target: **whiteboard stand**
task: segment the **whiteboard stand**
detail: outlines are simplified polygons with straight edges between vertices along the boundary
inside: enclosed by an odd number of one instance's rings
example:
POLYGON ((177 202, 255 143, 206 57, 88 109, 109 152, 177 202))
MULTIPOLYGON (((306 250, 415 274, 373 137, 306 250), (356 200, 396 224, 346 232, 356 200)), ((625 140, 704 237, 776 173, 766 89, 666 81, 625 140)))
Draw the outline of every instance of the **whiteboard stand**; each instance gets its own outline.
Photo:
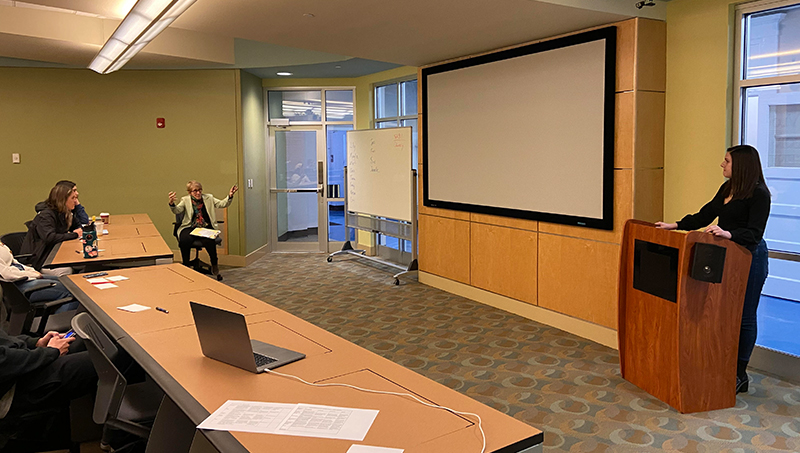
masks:
MULTIPOLYGON (((394 285, 399 285, 401 277, 418 276, 417 245, 417 208, 414 202, 412 206, 413 214, 411 222, 393 220, 373 215, 356 213, 349 210, 347 198, 345 198, 345 228, 352 228, 360 230, 383 234, 411 241, 412 245, 412 259, 407 267, 377 258, 365 255, 365 250, 353 248, 349 240, 345 242, 341 250, 329 254, 326 262, 332 262, 334 256, 348 254, 401 270, 401 272, 393 275, 394 285)), ((417 199, 417 171, 412 169, 412 180, 413 200, 417 199)), ((347 167, 345 167, 345 184, 347 184, 347 167)))

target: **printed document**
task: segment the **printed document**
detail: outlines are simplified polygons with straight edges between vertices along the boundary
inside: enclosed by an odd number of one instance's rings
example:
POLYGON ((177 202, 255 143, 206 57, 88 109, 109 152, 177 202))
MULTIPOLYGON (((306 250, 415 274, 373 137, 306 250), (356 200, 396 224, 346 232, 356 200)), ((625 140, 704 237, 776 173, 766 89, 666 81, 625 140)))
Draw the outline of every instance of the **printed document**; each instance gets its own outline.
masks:
POLYGON ((208 238, 210 239, 214 239, 222 232, 219 230, 210 229, 204 228, 194 228, 190 233, 190 235, 208 238))
POLYGON ((379 411, 375 410, 360 409, 304 404, 267 403, 229 400, 225 403, 198 426, 199 429, 234 431, 351 440, 362 441, 375 419, 379 411))

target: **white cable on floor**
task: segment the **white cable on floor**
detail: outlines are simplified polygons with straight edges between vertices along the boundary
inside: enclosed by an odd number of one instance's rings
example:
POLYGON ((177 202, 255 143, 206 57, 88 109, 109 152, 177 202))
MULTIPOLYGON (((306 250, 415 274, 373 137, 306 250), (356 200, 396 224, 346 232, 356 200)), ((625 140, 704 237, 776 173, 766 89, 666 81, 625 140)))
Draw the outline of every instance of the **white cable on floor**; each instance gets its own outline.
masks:
POLYGON ((311 386, 322 387, 336 386, 349 388, 369 393, 384 394, 398 396, 404 396, 409 397, 426 406, 433 408, 446 410, 452 413, 464 416, 474 416, 478 421, 477 425, 480 431, 482 439, 482 446, 481 453, 485 453, 486 445, 486 437, 482 427, 482 421, 480 416, 474 413, 458 411, 450 408, 433 404, 426 402, 411 394, 367 389, 348 384, 338 383, 329 383, 319 384, 309 382, 297 376, 282 373, 267 369, 265 372, 276 375, 295 379, 303 383, 311 386))

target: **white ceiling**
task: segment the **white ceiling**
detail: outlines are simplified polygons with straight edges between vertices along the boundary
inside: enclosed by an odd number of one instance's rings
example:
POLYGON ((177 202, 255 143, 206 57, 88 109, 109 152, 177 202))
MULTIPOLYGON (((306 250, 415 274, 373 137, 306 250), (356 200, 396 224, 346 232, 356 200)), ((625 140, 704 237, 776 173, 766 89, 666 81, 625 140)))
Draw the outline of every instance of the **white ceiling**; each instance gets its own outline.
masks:
MULTIPOLYGON (((653 7, 635 9, 636 0, 408 0, 399 2, 379 0, 199 0, 127 65, 126 69, 149 68, 246 68, 262 77, 270 77, 274 71, 291 67, 298 77, 351 77, 384 70, 399 65, 417 66, 622 20, 635 16, 665 19, 665 5, 661 0, 653 7)), ((0 66, 86 67, 136 0, 29 0, 24 3, 0 0, 0 66), (37 4, 48 8, 31 8, 37 4)))

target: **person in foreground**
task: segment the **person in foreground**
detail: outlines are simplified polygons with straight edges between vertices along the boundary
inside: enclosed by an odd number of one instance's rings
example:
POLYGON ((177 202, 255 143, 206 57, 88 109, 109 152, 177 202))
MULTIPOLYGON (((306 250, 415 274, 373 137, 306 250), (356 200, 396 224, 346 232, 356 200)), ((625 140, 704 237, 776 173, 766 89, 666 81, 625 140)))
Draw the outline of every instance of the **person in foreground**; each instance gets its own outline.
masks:
POLYGON ((750 145, 738 145, 728 149, 721 165, 724 177, 728 179, 720 188, 712 200, 702 207, 698 213, 686 216, 677 223, 656 222, 656 228, 669 229, 693 230, 704 227, 706 232, 731 240, 747 248, 753 254, 745 295, 739 340, 736 387, 736 393, 748 392, 749 382, 746 369, 755 345, 757 333, 756 315, 762 289, 768 273, 768 251, 763 236, 770 210, 771 196, 766 184, 757 150, 750 145), (717 225, 708 226, 715 218, 719 219, 717 225))
POLYGON ((61 299, 72 298, 74 302, 68 302, 60 306, 55 313, 59 313, 76 309, 79 304, 74 297, 56 277, 52 276, 44 276, 33 268, 22 264, 14 258, 10 249, 0 241, 0 280, 16 284, 23 292, 33 286, 35 281, 40 279, 44 279, 52 283, 51 286, 33 290, 28 297, 31 303, 53 301, 61 299))
POLYGON ((97 384, 97 376, 88 353, 80 342, 75 343, 76 337, 50 331, 44 337, 12 336, 0 329, 0 422, 2 426, 0 433, 0 451, 37 451, 59 440, 69 440, 69 417, 67 409, 70 401, 94 392, 97 384), (27 421, 24 416, 43 410, 52 410, 55 416, 42 415, 27 421))
POLYGON ((36 270, 46 275, 62 276, 73 273, 70 267, 52 269, 42 269, 44 262, 55 245, 61 242, 78 238, 82 236, 82 230, 81 225, 77 218, 73 215, 73 211, 78 204, 78 193, 69 184, 56 184, 51 190, 44 209, 36 214, 33 220, 26 223, 28 230, 21 248, 21 253, 32 255, 31 264, 36 270))
POLYGON ((172 212, 177 215, 183 214, 177 233, 184 266, 190 266, 191 249, 192 243, 196 240, 200 240, 209 255, 212 267, 211 272, 220 279, 215 239, 193 236, 189 233, 196 228, 218 229, 214 208, 224 208, 230 205, 234 195, 238 189, 237 185, 232 186, 226 199, 221 200, 217 199, 211 194, 203 194, 202 184, 193 180, 187 183, 186 188, 188 193, 176 205, 176 192, 169 192, 169 205, 172 212))

